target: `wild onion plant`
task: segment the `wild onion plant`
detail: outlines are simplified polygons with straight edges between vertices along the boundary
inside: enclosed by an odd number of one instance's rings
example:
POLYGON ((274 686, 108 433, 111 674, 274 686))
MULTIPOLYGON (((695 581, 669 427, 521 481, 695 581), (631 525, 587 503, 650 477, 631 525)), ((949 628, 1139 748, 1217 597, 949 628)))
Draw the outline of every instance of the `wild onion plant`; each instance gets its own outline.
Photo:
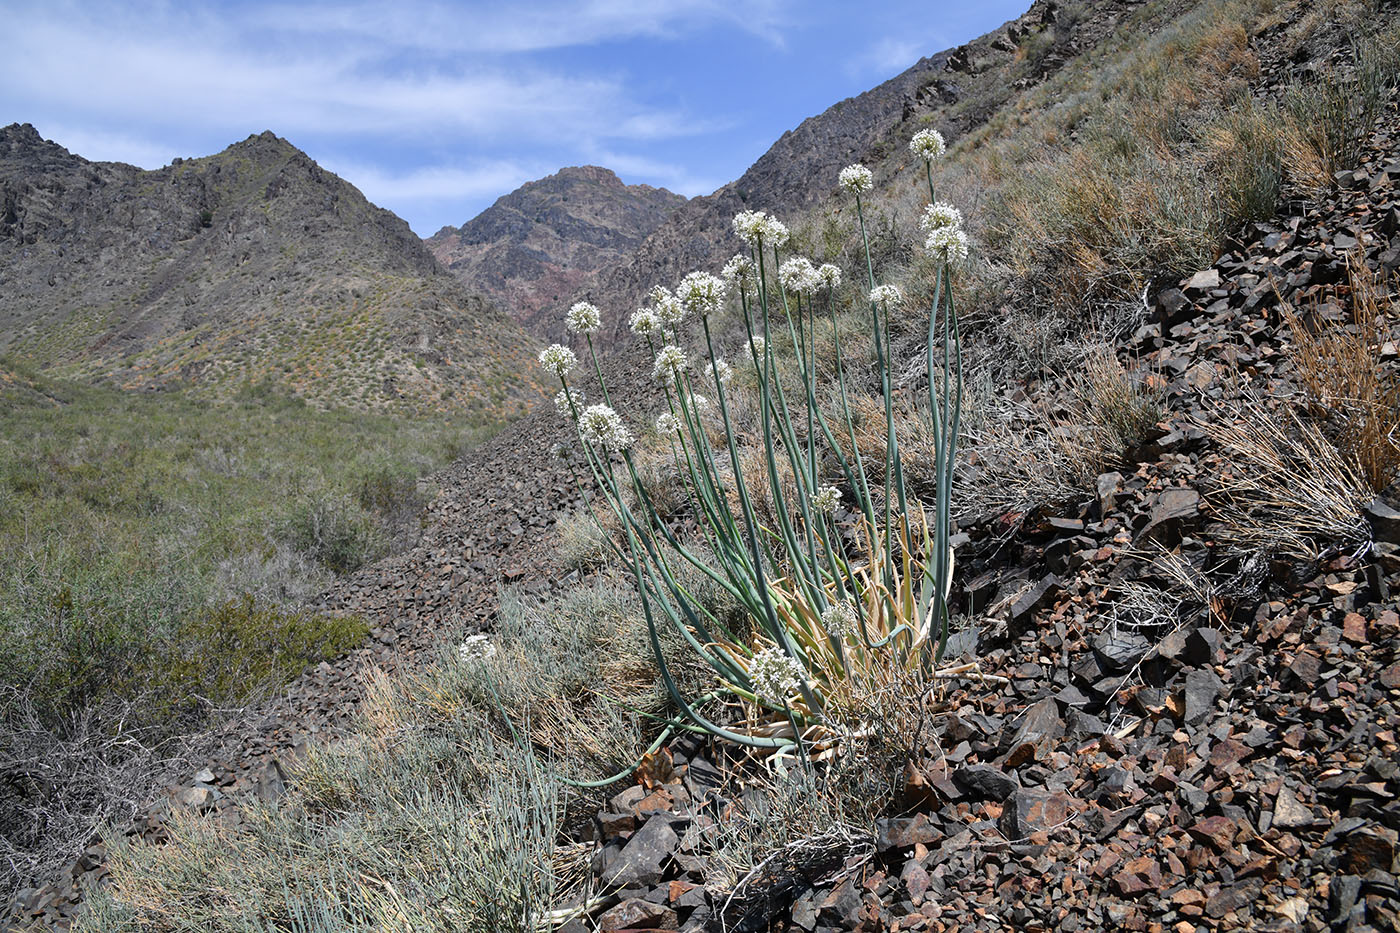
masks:
POLYGON ((938 269, 927 324, 927 398, 937 479, 934 502, 920 501, 905 487, 891 373, 890 317, 906 312, 899 289, 874 280, 861 197, 874 186, 870 170, 856 164, 840 171, 839 185, 854 197, 865 249, 869 320, 885 413, 883 463, 873 475, 857 440, 833 295, 842 278, 838 268, 784 253, 789 231, 762 210, 737 214, 732 228, 748 248, 725 265, 722 278, 705 272, 688 273, 673 292, 658 287, 629 323, 652 351, 662 405, 654 426, 670 445, 701 541, 683 540, 662 517, 632 455, 633 434, 612 404, 590 337, 598 325, 598 309, 581 302, 568 312, 568 329, 585 336, 603 399, 590 406, 568 378, 579 361, 570 349, 556 344, 541 353, 541 362, 561 380, 558 409, 575 421, 593 481, 621 531, 618 550, 635 575, 658 669, 680 713, 673 726, 700 731, 755 749, 806 754, 858 731, 873 696, 896 679, 931 679, 947 645, 951 575, 950 506, 962 387, 961 353, 950 277, 968 253, 958 210, 934 199, 932 164, 944 151, 940 134, 926 129, 915 136, 910 148, 924 163, 931 201, 921 222, 938 269), (717 355, 712 320, 732 286, 743 318, 746 354, 755 370, 762 459, 761 480, 745 474, 729 384, 733 368, 717 355), (737 698, 743 714, 718 723, 677 687, 662 649, 665 628, 673 629, 715 672, 719 689, 702 699, 737 698), (685 586, 687 562, 740 605, 746 624, 730 626, 685 586), (823 406, 818 396, 817 336, 827 330, 834 348, 837 403, 823 406), (780 375, 779 344, 796 362, 780 375))

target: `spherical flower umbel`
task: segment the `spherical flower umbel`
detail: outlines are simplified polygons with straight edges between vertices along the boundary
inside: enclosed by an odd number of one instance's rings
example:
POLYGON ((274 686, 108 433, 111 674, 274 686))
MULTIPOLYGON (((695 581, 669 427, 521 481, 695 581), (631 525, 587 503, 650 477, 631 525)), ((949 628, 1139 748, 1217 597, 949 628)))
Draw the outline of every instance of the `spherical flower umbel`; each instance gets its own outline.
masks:
POLYGON ((728 384, 732 377, 732 370, 728 363, 723 359, 716 359, 706 367, 706 376, 708 381, 713 382, 716 380, 722 385, 728 384))
POLYGON ((753 260, 741 253, 732 256, 722 269, 721 276, 737 286, 742 287, 753 280, 756 276, 757 270, 753 260))
POLYGON ((927 206, 920 220, 920 228, 927 232, 946 227, 959 228, 962 223, 962 214, 956 207, 949 203, 940 201, 927 206))
POLYGON ((969 249, 967 236, 960 228, 947 226, 936 228, 930 232, 925 243, 925 248, 946 263, 958 263, 967 258, 969 249))
POLYGON ((840 269, 836 266, 826 262, 816 269, 816 274, 817 280, 821 287, 832 290, 840 286, 842 276, 840 269))
POLYGON ((859 620, 855 605, 849 600, 845 600, 828 607, 821 615, 821 622, 828 634, 838 638, 845 638, 855 634, 859 620))
POLYGON ((709 273, 701 271, 694 271, 686 275, 677 286, 676 294, 688 311, 696 314, 703 318, 718 310, 726 293, 726 287, 721 279, 709 273))
POLYGON ((577 358, 573 351, 559 344, 553 344, 540 353, 539 360, 545 369, 561 379, 567 375, 577 364, 577 358))
POLYGON ((762 361, 766 351, 766 340, 761 336, 753 336, 750 342, 755 356, 762 361))
POLYGON ((756 695, 761 701, 774 706, 785 705, 789 697, 800 687, 805 672, 800 662, 777 647, 770 647, 755 654, 749 662, 748 674, 756 695))
POLYGON ((833 514, 839 505, 841 497, 841 491, 835 486, 821 486, 810 497, 811 506, 816 511, 823 514, 833 514))
POLYGON ((799 256, 790 258, 781 264, 778 275, 780 284, 787 292, 798 295, 808 295, 814 293, 820 285, 815 268, 809 259, 799 256))
POLYGON ((633 438, 631 432, 622 421, 621 417, 609 406, 602 404, 595 404, 584 409, 580 415, 578 425, 580 436, 586 442, 613 451, 624 450, 632 444, 633 438))
POLYGON ((676 296, 667 291, 658 297, 655 304, 655 313, 658 321, 665 330, 674 332, 685 319, 687 312, 685 304, 676 296))
POLYGON ((580 389, 572 389, 564 388, 555 397, 555 409, 561 416, 572 418, 574 414, 574 408, 583 408, 585 401, 585 393, 580 389))
POLYGON ((873 188, 873 176, 869 169, 859 164, 853 164, 842 169, 839 173, 838 179, 841 187, 848 192, 858 194, 869 191, 873 188))
POLYGON ((883 304, 887 306, 900 304, 903 296, 898 287, 893 285, 880 285, 871 290, 869 297, 870 302, 877 305, 883 304))
POLYGON ((692 393, 690 396, 690 404, 692 408, 697 415, 705 415, 710 413, 711 409, 711 403, 707 397, 698 393, 692 393))
POLYGON ((763 243, 771 247, 779 247, 786 244, 789 234, 785 225, 761 211, 742 211, 733 218, 733 230, 738 237, 751 247, 763 243))
POLYGON ((946 144, 943 136, 935 129, 924 129, 914 134, 909 145, 910 151, 927 162, 931 162, 941 157, 946 152, 946 144))
POLYGON ((629 318, 629 327, 635 335, 645 337, 656 333, 660 326, 656 314, 652 309, 644 308, 638 308, 629 318))
POLYGON ((566 314, 566 328, 571 332, 587 335, 591 335, 600 328, 600 312, 598 308, 590 303, 581 301, 574 304, 566 314))
POLYGON ((680 424, 677 418, 669 412, 664 412, 656 418, 655 425, 656 431, 663 436, 668 437, 679 433, 680 429, 680 424))
POLYGON ((654 363, 654 375, 658 380, 669 383, 674 380, 679 372, 684 371, 688 361, 685 353, 680 347, 668 344, 657 353, 654 363))
POLYGON ((488 660, 496 655, 497 648, 487 635, 479 633, 467 636, 459 647, 458 652, 461 660, 469 662, 476 662, 488 660))

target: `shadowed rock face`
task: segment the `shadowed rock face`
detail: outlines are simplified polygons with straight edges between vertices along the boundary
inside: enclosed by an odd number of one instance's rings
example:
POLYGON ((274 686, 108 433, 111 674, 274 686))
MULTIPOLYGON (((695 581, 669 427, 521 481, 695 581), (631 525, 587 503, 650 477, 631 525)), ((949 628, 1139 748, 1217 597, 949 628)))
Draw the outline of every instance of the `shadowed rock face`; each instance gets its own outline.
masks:
POLYGON ((600 269, 619 263, 687 200, 667 190, 644 185, 624 185, 612 171, 593 166, 562 168, 557 174, 522 185, 460 228, 447 226, 426 241, 435 256, 467 286, 492 298, 529 331, 541 337, 557 336, 556 312, 559 302, 590 284, 600 269))
POLYGON ((90 162, 41 137, 32 126, 16 124, 0 129, 0 350, 65 376, 99 379, 134 388, 160 388, 179 383, 216 397, 250 383, 271 383, 320 404, 379 409, 474 410, 493 416, 514 412, 536 397, 530 340, 506 316, 447 274, 403 220, 367 201, 359 191, 271 132, 250 137, 213 156, 176 162, 153 172, 118 163, 90 162))

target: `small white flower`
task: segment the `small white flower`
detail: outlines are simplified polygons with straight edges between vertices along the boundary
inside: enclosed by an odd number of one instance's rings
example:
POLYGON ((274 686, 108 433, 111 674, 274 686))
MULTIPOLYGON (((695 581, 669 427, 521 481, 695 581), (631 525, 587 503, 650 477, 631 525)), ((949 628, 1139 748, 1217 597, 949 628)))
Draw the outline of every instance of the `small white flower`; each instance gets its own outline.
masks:
POLYGON ((853 164, 842 169, 839 173, 838 179, 841 187, 848 192, 858 194, 869 191, 873 188, 873 176, 869 169, 859 164, 853 164))
POLYGON ((674 332, 685 319, 687 312, 686 305, 676 296, 667 291, 664 295, 658 296, 655 306, 655 314, 660 324, 667 330, 674 332))
POLYGON ((726 290, 724 283, 721 279, 709 273, 701 271, 694 271, 686 275, 677 286, 676 294, 688 312, 694 313, 703 318, 718 310, 723 300, 726 290))
POLYGON ((562 416, 572 418, 574 408, 583 408, 585 400, 585 393, 580 389, 571 390, 566 388, 557 393, 555 400, 556 411, 562 416))
POLYGON ((655 423, 656 431, 663 436, 668 437, 680 433, 680 423, 676 417, 669 412, 665 412, 657 416, 655 423))
POLYGON ((634 334, 645 337, 655 333, 659 328, 659 322, 655 313, 652 309, 640 308, 633 312, 629 319, 629 327, 634 334))
POLYGON ((822 486, 810 496, 811 507, 817 512, 825 514, 833 514, 839 505, 841 497, 840 489, 833 486, 822 486))
POLYGON ((757 653, 750 659, 748 673, 756 695, 765 703, 775 706, 785 705, 789 697, 800 687, 805 672, 800 662, 777 647, 771 647, 757 653))
POLYGON ((568 449, 561 443, 556 442, 551 445, 549 452, 552 458, 560 460, 564 460, 568 458, 568 449))
POLYGON ((798 256, 790 258, 781 264, 778 275, 780 284, 787 292, 798 295, 809 295, 815 292, 820 285, 814 265, 807 258, 798 256))
POLYGON ((967 236, 962 230, 955 227, 939 227, 930 232, 924 246, 943 262, 958 263, 967 258, 969 249, 967 236))
POLYGON ((962 214, 956 207, 949 203, 940 201, 927 206, 920 220, 920 227, 926 232, 945 227, 960 227, 962 223, 962 214))
POLYGON ((591 303, 581 301, 574 304, 566 314, 566 328, 571 332, 590 335, 597 331, 600 326, 600 310, 591 303))
POLYGON ((884 304, 888 306, 898 306, 902 301, 902 294, 898 287, 893 285, 880 285, 871 290, 869 297, 870 302, 877 305, 884 304))
POLYGON ((913 137, 909 145, 910 151, 927 162, 931 162, 941 157, 946 152, 946 144, 944 138, 937 130, 929 129, 919 130, 913 137))
POLYGON ((822 288, 833 290, 840 285, 842 276, 839 268, 833 264, 827 263, 817 268, 816 273, 817 281, 822 288))
POLYGON ((712 382, 716 380, 722 385, 728 384, 732 377, 732 370, 725 360, 721 359, 717 359, 706 366, 706 377, 708 381, 712 382))
POLYGON ((740 287, 752 282, 758 272, 752 259, 741 253, 737 253, 724 266, 721 273, 722 277, 740 287))
POLYGON ((751 345, 755 356, 761 361, 764 357, 766 350, 766 340, 761 336, 754 336, 751 340, 751 345))
POLYGON ((469 662, 478 662, 488 660, 497 654, 497 648, 486 634, 473 634, 465 638, 458 650, 460 659, 469 662))
POLYGON ((822 625, 829 634, 838 638, 845 638, 856 633, 859 619, 855 606, 849 599, 829 606, 822 614, 821 619, 822 625))
POLYGON ((658 380, 669 384, 675 379, 678 373, 684 371, 688 363, 686 355, 680 347, 668 344, 657 353, 654 363, 654 375, 658 380))
POLYGON ((692 393, 690 397, 691 408, 699 415, 706 415, 710 413, 711 409, 711 403, 707 397, 698 393, 692 393))
POLYGON ((585 442, 600 446, 610 451, 617 451, 625 449, 631 445, 633 440, 632 434, 622 421, 621 417, 609 406, 602 404, 595 404, 584 409, 580 415, 578 426, 580 435, 585 442))
POLYGON ((577 365, 577 358, 573 351, 559 344, 554 344, 542 351, 539 356, 540 363, 550 372, 562 379, 577 365))

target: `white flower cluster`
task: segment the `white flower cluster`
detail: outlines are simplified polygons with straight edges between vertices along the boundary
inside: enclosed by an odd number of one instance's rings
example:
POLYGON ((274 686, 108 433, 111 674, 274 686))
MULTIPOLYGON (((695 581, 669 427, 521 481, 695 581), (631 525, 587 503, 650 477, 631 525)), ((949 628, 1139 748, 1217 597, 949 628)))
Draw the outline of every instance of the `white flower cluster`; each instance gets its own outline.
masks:
POLYGON ((842 276, 839 268, 833 264, 825 263, 816 269, 816 276, 820 286, 829 290, 833 290, 840 285, 842 276))
POLYGON ((660 325, 654 310, 647 308, 640 308, 633 312, 629 319, 629 327, 635 335, 645 337, 656 333, 660 325))
POLYGON ((752 259, 739 252, 733 256, 724 266, 721 273, 722 277, 732 283, 737 287, 743 288, 752 283, 757 275, 757 269, 752 259))
POLYGON ((474 634, 467 637, 459 647, 458 652, 461 660, 469 662, 488 660, 496 655, 498 649, 486 634, 474 634))
POLYGON ((688 312, 695 313, 703 319, 719 309, 726 292, 725 284, 720 278, 704 271, 694 271, 686 275, 677 286, 676 294, 688 312))
POLYGON ((760 361, 764 358, 766 350, 766 340, 761 336, 754 336, 750 341, 754 354, 760 361))
POLYGON ((962 214, 954 205, 940 201, 927 206, 923 215, 920 220, 920 227, 926 232, 945 227, 960 227, 962 223, 962 214))
POLYGON ((583 409, 585 402, 585 393, 580 389, 572 389, 564 388, 556 395, 554 404, 558 413, 562 416, 572 418, 575 408, 583 409))
POLYGON ((577 358, 573 351, 559 344, 553 344, 540 353, 539 360, 545 369, 561 379, 569 373, 577 364, 577 358))
POLYGON ((690 403, 692 408, 697 415, 706 415, 710 413, 711 409, 711 404, 708 398, 701 394, 692 392, 690 396, 690 403))
POLYGON ((706 366, 706 377, 708 381, 712 382, 716 380, 722 385, 728 384, 732 378, 733 373, 732 369, 724 359, 717 359, 706 366))
POLYGON ((778 647, 772 647, 756 653, 750 661, 748 673, 756 695, 763 701, 774 706, 785 705, 788 699, 800 686, 805 672, 800 662, 788 655, 778 647))
POLYGON ((670 384, 674 381, 678 373, 686 368, 688 361, 685 353, 680 347, 668 344, 657 353, 654 363, 654 376, 660 381, 670 384))
POLYGON ((633 439, 631 432, 625 425, 619 415, 609 406, 602 404, 595 404, 584 409, 580 415, 578 425, 580 436, 585 442, 599 446, 611 451, 621 451, 632 445, 633 439))
POLYGON ((903 296, 899 288, 893 285, 880 285, 871 290, 869 297, 870 302, 877 305, 883 304, 887 306, 901 304, 903 296))
POLYGON ((657 416, 655 423, 656 432, 664 437, 668 437, 680 433, 680 423, 676 417, 669 412, 665 412, 657 416))
POLYGON ((797 256, 787 259, 780 265, 778 275, 780 284, 787 292, 797 295, 812 295, 821 287, 817 272, 811 261, 804 257, 797 256))
POLYGON ((566 314, 566 327, 570 332, 588 335, 595 333, 600 328, 600 310, 591 303, 581 301, 574 304, 566 314))
POLYGON ((685 304, 679 298, 663 287, 658 286, 653 292, 655 307, 655 313, 658 321, 666 331, 675 332, 686 317, 687 311, 685 304))
POLYGON ((946 144, 944 138, 937 130, 929 129, 919 130, 913 137, 909 145, 909 150, 927 162, 931 162, 941 157, 946 152, 946 144))
POLYGON ((762 211, 742 211, 734 217, 733 228, 736 235, 748 245, 755 246, 763 243, 771 247, 781 247, 787 242, 789 235, 788 229, 781 222, 762 211))
POLYGON ((841 187, 848 192, 855 194, 870 191, 873 187, 873 176, 869 169, 859 164, 853 164, 842 169, 839 173, 838 180, 841 187))
POLYGON ((937 227, 929 233, 924 247, 945 263, 956 264, 966 259, 969 253, 968 236, 958 227, 952 226, 937 227))
POLYGON ((856 633, 859 619, 855 606, 849 599, 828 607, 821 615, 821 622, 825 630, 831 635, 838 638, 846 638, 856 633))
POLYGON ((549 451, 551 458, 559 460, 564 460, 568 458, 568 449, 562 443, 556 442, 551 445, 549 451))
POLYGON ((810 497, 811 506, 815 511, 825 514, 833 514, 839 505, 841 497, 840 489, 833 486, 821 486, 810 497))

